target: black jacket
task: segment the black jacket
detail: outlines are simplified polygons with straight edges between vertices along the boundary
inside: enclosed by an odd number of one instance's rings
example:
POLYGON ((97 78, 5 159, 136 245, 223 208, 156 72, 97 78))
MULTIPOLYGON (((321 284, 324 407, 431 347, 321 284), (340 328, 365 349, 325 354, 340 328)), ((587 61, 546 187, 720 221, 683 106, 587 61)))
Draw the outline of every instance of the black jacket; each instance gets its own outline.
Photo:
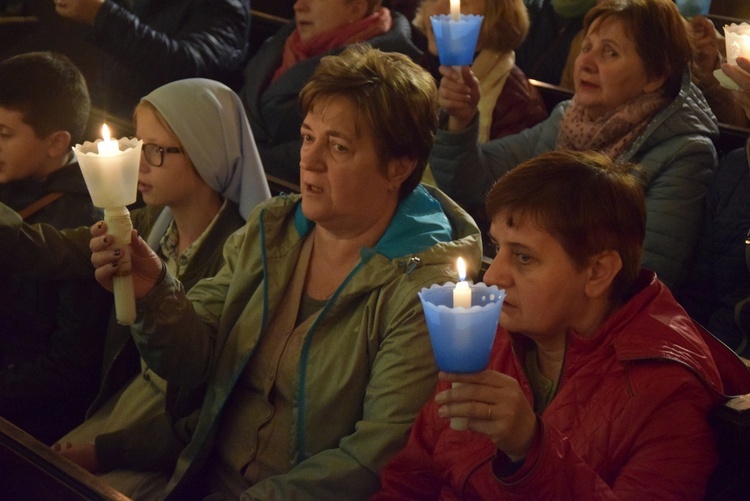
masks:
MULTIPOLYGON (((26 277, 25 270, 11 265, 0 270, 0 415, 47 443, 52 443, 81 421, 97 389, 105 330, 112 305, 112 296, 93 279, 93 270, 89 280, 31 280, 26 277)), ((11 182, 0 187, 0 201, 19 211, 47 193, 61 191, 63 196, 27 218, 28 223, 44 222, 59 228, 88 226, 101 219, 100 213, 92 204, 77 164, 72 164, 52 174, 44 181, 27 180, 11 182)))
POLYGON ((171 81, 194 77, 209 78, 223 82, 236 90, 240 87, 241 72, 248 54, 250 19, 250 0, 140 0, 132 2, 137 13, 129 11, 115 0, 103 3, 89 34, 92 43, 103 50, 97 77, 89 83, 93 103, 128 120, 140 99, 154 89, 171 81))
POLYGON ((719 164, 715 172, 706 202, 706 209, 698 245, 689 270, 689 277, 685 285, 674 291, 675 295, 691 316, 731 348, 742 353, 741 344, 745 333, 750 333, 750 302, 742 302, 750 296, 750 273, 746 257, 749 250, 746 241, 750 227, 750 172, 746 150, 742 148, 730 152, 719 164))

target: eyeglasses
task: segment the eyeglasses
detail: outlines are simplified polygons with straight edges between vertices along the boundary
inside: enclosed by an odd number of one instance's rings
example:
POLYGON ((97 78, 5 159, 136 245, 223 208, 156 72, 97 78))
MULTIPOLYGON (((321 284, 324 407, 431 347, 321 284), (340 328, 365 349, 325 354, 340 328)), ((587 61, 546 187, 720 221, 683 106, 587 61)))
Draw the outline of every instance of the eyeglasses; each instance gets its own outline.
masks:
POLYGON ((164 159, 164 153, 182 153, 182 149, 178 147, 169 147, 165 148, 153 143, 148 143, 142 145, 142 152, 147 162, 154 167, 158 167, 162 166, 164 159))

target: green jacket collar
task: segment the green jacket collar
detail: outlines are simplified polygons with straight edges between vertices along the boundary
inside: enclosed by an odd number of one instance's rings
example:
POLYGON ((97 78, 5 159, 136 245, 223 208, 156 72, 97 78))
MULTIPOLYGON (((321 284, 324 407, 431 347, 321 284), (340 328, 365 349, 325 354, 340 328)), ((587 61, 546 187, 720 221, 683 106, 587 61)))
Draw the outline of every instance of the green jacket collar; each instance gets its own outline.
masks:
MULTIPOLYGON (((366 262, 375 254, 381 254, 390 259, 394 259, 418 253, 437 243, 452 241, 451 225, 440 203, 420 184, 408 197, 401 201, 388 228, 374 248, 362 248, 362 259, 366 262)), ((302 212, 301 203, 298 201, 295 213, 295 224, 300 236, 304 237, 311 231, 315 223, 306 218, 302 212)))

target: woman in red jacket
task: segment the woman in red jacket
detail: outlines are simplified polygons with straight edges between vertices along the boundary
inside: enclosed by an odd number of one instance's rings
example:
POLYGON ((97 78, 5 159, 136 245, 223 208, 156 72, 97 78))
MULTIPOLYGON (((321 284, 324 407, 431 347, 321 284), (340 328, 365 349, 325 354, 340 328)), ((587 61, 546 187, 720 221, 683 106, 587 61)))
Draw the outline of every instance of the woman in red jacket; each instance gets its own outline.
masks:
POLYGON ((375 499, 586 499, 643 498, 701 499, 717 459, 714 436, 705 416, 712 407, 726 398, 724 394, 750 392, 750 374, 738 359, 689 318, 654 273, 639 267, 645 228, 645 208, 642 189, 628 166, 621 166, 597 153, 550 152, 522 165, 501 178, 488 195, 487 210, 492 219, 491 233, 498 253, 483 279, 507 292, 488 370, 473 374, 441 374, 436 396, 420 412, 406 447, 381 472, 382 490, 375 499), (448 424, 452 417, 468 417, 469 431, 454 431, 448 424), (465 384, 451 388, 453 381, 465 384))

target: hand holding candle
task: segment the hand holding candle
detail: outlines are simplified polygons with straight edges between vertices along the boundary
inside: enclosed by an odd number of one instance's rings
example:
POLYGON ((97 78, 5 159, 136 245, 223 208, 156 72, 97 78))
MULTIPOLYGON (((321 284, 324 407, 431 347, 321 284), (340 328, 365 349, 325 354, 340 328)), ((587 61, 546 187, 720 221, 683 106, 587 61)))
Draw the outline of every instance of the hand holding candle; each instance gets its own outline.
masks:
MULTIPOLYGON (((137 197, 137 183, 142 141, 124 138, 118 141, 111 139, 108 128, 103 124, 102 131, 103 140, 76 145, 73 149, 83 174, 86 185, 95 206, 103 208, 108 231, 114 238, 118 246, 129 245, 132 227, 129 213, 126 206, 135 202, 137 197)), ((120 271, 119 276, 114 279, 113 288, 117 321, 122 324, 134 323, 136 314, 132 279, 128 262, 120 271)))
MULTIPOLYGON (((422 303, 436 361, 442 371, 457 373, 470 373, 482 371, 487 365, 498 322, 505 291, 483 283, 471 284, 465 281, 466 275, 465 263, 460 257, 457 265, 461 281, 457 284, 448 283, 441 285, 433 285, 429 288, 424 288, 418 293, 422 303)), ((467 418, 453 418, 450 425, 455 429, 465 429, 468 425, 467 418)))

